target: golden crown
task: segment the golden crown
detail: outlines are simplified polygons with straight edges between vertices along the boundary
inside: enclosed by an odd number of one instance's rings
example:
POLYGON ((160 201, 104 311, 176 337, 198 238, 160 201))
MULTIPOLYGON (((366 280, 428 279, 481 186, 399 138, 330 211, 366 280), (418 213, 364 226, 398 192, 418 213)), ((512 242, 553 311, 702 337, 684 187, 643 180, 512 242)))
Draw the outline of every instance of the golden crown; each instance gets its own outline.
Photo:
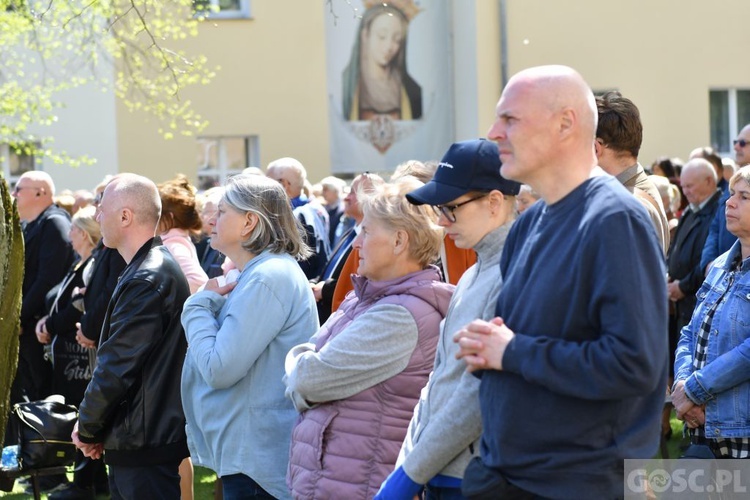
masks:
POLYGON ((409 22, 422 10, 415 4, 414 0, 389 0, 385 1, 369 0, 363 0, 364 7, 367 10, 378 5, 382 5, 384 7, 389 6, 397 9, 402 12, 409 22))

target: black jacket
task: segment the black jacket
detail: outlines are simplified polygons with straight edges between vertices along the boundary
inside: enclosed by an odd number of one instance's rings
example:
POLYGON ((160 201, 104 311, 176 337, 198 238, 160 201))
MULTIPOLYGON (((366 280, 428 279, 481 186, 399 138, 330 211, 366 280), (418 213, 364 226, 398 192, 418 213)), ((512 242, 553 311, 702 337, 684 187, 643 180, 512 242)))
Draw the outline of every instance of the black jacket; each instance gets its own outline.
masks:
POLYGON ((111 465, 144 466, 178 461, 188 455, 185 432, 185 419, 181 404, 180 381, 187 345, 180 320, 183 304, 190 292, 187 281, 179 266, 158 237, 145 243, 124 270, 107 309, 97 357, 97 365, 79 410, 79 433, 81 441, 89 443, 104 443, 106 462, 111 465))
POLYGON ((96 343, 99 339, 106 311, 119 277, 127 264, 117 250, 108 248, 100 244, 94 254, 95 261, 91 277, 84 298, 84 305, 85 311, 80 321, 83 335, 96 343))
POLYGON ((25 270, 22 290, 23 294, 21 314, 21 324, 24 335, 29 335, 36 344, 35 329, 37 321, 46 314, 45 299, 48 292, 64 278, 74 259, 74 253, 68 237, 70 226, 70 217, 67 212, 55 205, 51 205, 34 220, 24 226, 25 262, 25 270))
POLYGON ((700 266, 702 250, 706 240, 710 226, 716 212, 721 192, 717 190, 702 209, 695 213, 686 210, 683 214, 677 227, 667 255, 667 265, 670 278, 680 280, 680 289, 686 296, 677 303, 678 322, 676 326, 680 329, 689 322, 696 303, 695 295, 704 280, 704 271, 700 266))

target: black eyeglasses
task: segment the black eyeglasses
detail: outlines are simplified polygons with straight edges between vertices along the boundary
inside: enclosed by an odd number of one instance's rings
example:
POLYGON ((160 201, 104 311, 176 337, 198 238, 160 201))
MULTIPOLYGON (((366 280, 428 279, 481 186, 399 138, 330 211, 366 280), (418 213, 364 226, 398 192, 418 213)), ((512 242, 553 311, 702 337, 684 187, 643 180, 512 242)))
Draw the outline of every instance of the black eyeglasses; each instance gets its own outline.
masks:
POLYGON ((744 139, 736 139, 738 140, 733 140, 733 144, 735 145, 739 145, 741 149, 742 148, 743 148, 749 144, 750 144, 750 141, 748 141, 744 139))
POLYGON ((464 205, 483 198, 488 196, 490 193, 486 193, 462 202, 452 205, 437 205, 436 208, 452 223, 456 223, 455 210, 464 205))

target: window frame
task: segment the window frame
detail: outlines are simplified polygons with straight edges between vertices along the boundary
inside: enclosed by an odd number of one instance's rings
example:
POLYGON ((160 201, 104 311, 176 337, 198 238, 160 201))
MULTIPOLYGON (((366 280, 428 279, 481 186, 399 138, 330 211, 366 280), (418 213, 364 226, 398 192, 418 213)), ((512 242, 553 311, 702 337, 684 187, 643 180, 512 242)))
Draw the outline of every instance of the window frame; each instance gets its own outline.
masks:
MULTIPOLYGON (((196 17, 203 17, 214 20, 219 19, 252 19, 250 0, 239 0, 239 9, 235 10, 203 10, 199 11, 195 9, 195 1, 193 2, 195 14, 196 17)), ((214 6, 218 7, 219 0, 206 0, 212 8, 214 6)))
POLYGON ((708 89, 709 107, 709 141, 720 156, 724 156, 733 157, 734 153, 732 141, 736 138, 744 124, 739 123, 739 119, 738 114, 739 110, 738 105, 738 91, 750 92, 750 87, 712 87, 708 89), (726 145, 729 149, 727 150, 714 146, 713 141, 714 137, 713 125, 711 121, 712 110, 711 105, 711 92, 722 92, 726 93, 728 118, 728 142, 726 145))
MULTIPOLYGON (((0 168, 2 169, 3 175, 11 188, 15 186, 23 173, 31 171, 37 171, 41 170, 41 163, 38 156, 32 153, 30 156, 32 162, 31 169, 23 172, 19 175, 12 175, 10 169, 12 155, 18 156, 18 154, 9 143, 0 143, 0 168)), ((33 146, 36 150, 40 148, 41 144, 37 142, 33 142, 33 146)))
MULTIPOLYGON (((217 147, 217 165, 207 169, 206 166, 197 165, 196 182, 196 186, 203 186, 203 178, 214 178, 218 177, 218 185, 223 186, 228 178, 232 176, 240 173, 247 167, 260 165, 259 135, 203 135, 196 137, 196 141, 216 141, 217 147), (229 139, 240 139, 245 141, 245 166, 238 169, 229 169, 229 164, 226 142, 229 139)), ((204 165, 208 165, 208 152, 206 152, 204 165)))

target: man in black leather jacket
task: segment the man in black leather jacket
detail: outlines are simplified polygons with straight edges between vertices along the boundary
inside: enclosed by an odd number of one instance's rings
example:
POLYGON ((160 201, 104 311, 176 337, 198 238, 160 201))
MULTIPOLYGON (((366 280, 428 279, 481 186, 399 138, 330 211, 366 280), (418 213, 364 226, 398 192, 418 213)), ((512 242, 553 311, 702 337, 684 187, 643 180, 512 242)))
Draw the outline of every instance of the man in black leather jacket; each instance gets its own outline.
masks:
POLYGON ((187 346, 180 320, 183 304, 189 295, 189 287, 181 270, 159 238, 154 237, 162 206, 155 184, 146 178, 132 174, 121 174, 111 181, 104 192, 98 217, 105 246, 117 249, 127 263, 107 309, 97 356, 97 365, 79 410, 79 422, 72 438, 85 455, 97 459, 104 455, 110 471, 110 487, 113 498, 140 499, 159 498, 180 499, 178 465, 188 454, 180 395, 180 377, 187 346))

